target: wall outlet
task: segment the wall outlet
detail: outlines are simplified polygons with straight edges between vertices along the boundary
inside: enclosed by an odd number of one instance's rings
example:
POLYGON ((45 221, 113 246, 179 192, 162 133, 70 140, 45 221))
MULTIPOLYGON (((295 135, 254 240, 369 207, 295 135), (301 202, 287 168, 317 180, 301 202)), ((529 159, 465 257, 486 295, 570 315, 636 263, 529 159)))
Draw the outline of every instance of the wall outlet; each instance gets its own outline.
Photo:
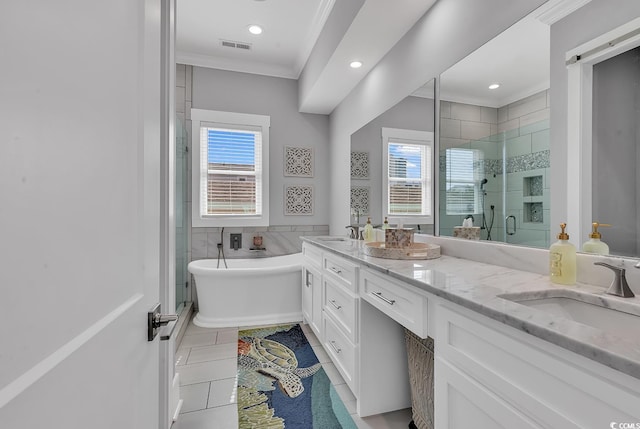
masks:
POLYGON ((242 248, 242 234, 240 233, 231 233, 230 236, 230 248, 236 250, 242 248))

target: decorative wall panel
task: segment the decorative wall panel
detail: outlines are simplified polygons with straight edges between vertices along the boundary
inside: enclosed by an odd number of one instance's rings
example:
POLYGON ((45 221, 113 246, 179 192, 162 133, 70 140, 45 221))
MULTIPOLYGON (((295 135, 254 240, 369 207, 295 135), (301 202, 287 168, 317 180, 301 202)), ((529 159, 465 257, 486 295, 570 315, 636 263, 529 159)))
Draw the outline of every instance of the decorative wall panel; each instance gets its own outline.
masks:
POLYGON ((285 215, 313 215, 313 186, 287 185, 285 187, 285 196, 284 200, 285 204, 285 215))
POLYGON ((351 151, 351 178, 356 179, 369 179, 369 152, 363 152, 351 151))
POLYGON ((313 148, 297 147, 293 147, 285 146, 284 151, 285 151, 284 168, 284 176, 305 177, 313 177, 314 173, 313 148))
POLYGON ((352 186, 351 189, 350 204, 351 212, 354 213, 357 211, 360 215, 369 215, 369 198, 370 188, 366 186, 352 186))

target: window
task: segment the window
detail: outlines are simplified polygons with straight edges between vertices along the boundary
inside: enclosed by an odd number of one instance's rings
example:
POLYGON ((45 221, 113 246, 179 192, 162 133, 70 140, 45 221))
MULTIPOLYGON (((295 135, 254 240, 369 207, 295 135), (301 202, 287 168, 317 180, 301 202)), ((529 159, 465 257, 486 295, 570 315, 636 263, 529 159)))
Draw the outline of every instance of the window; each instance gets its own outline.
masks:
POLYGON ((405 223, 433 223, 433 191, 432 187, 433 179, 433 133, 421 131, 387 128, 382 128, 383 150, 383 177, 383 188, 384 216, 405 218, 405 223))
POLYGON ((479 173, 483 158, 482 151, 474 149, 458 148, 446 149, 446 182, 445 186, 446 194, 446 213, 449 215, 467 215, 481 212, 481 194, 479 173))
POLYGON ((196 227, 247 226, 265 226, 269 225, 268 210, 268 163, 270 118, 266 116, 192 109, 193 151, 192 165, 193 189, 192 225, 196 227))

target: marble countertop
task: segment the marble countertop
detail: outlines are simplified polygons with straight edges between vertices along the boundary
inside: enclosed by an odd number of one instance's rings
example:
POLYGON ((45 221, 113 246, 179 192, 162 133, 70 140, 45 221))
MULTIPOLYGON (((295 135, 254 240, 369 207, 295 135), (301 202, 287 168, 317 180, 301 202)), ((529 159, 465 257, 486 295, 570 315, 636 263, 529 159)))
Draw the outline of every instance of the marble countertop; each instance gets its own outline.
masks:
POLYGON ((640 379, 640 324, 634 338, 620 336, 505 299, 499 295, 526 292, 547 291, 555 289, 568 289, 606 297, 607 305, 613 308, 631 306, 640 314, 640 297, 622 298, 605 294, 602 287, 579 283, 573 286, 563 286, 551 283, 548 276, 445 255, 433 260, 396 260, 376 258, 363 254, 363 241, 348 239, 344 241, 325 241, 317 237, 300 237, 305 241, 402 281, 417 288, 472 310, 627 374, 640 379))

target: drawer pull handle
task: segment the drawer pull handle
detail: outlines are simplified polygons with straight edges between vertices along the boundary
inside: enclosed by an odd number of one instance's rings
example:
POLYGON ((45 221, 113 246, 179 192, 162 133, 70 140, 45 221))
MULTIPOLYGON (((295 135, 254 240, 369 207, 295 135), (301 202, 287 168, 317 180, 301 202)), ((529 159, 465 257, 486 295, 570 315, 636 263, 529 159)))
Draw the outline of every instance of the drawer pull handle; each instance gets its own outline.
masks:
POLYGON ((396 302, 395 300, 391 300, 383 296, 381 292, 375 292, 372 294, 390 305, 394 305, 395 301, 396 302))
POLYGON ((331 346, 337 354, 341 353, 341 349, 336 346, 336 342, 332 340, 330 343, 331 346))
POLYGON ((330 303, 338 310, 340 310, 342 306, 338 305, 337 305, 335 300, 330 300, 330 303))
POLYGON ((331 268, 330 266, 330 270, 339 275, 341 275, 342 271, 338 269, 337 268, 332 266, 331 268))

